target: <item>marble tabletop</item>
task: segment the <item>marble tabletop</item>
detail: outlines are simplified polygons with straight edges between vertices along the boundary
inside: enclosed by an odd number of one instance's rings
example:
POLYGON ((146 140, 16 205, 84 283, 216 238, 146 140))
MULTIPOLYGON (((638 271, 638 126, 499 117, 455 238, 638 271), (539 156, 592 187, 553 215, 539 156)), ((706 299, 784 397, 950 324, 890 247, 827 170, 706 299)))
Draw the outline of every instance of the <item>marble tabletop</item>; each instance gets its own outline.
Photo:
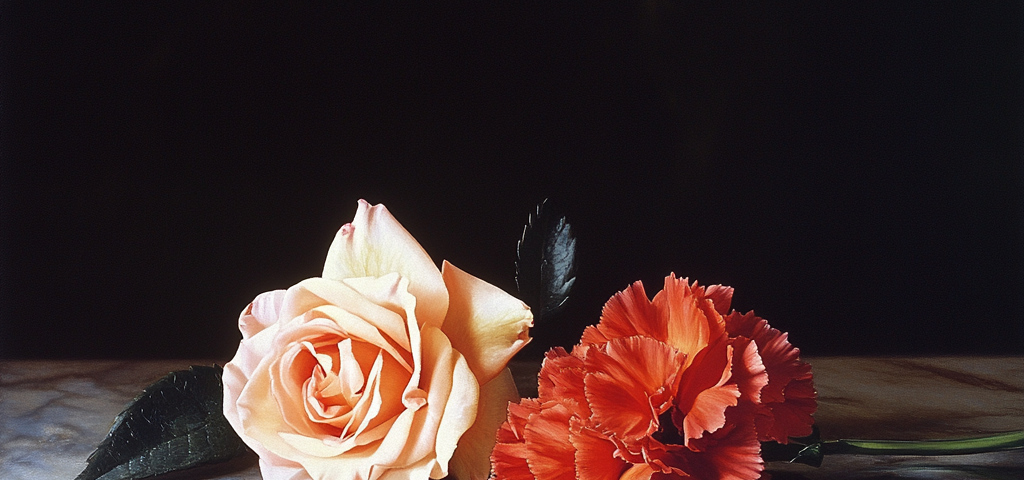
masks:
MULTIPOLYGON (((966 437, 1024 429, 1024 357, 821 357, 806 359, 813 367, 820 405, 815 418, 824 439, 853 438, 880 439, 933 439, 966 437)), ((184 369, 191 365, 210 365, 224 361, 204 360, 132 361, 6 361, 0 361, 0 480, 73 479, 85 466, 85 460, 105 435, 115 415, 146 386, 171 371, 184 369)), ((767 467, 774 479, 878 479, 901 478, 977 479, 1024 479, 1024 449, 1001 452, 939 457, 838 455, 826 457, 821 468, 772 461, 767 467)), ((537 362, 515 362, 512 367, 523 396, 535 395, 537 362)), ((237 473, 207 477, 223 480, 260 479, 258 469, 254 466, 237 473)))

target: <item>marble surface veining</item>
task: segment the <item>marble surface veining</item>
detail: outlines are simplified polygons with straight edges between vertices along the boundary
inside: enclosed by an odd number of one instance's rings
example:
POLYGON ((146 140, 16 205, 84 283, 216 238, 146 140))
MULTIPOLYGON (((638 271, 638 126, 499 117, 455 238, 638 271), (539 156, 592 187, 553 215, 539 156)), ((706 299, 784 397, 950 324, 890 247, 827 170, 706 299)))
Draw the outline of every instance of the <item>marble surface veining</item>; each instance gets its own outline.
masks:
MULTIPOLYGON (((820 402, 816 420, 824 438, 911 439, 957 438, 1024 429, 1024 357, 828 357, 807 359, 813 367, 820 402)), ((73 479, 85 466, 85 460, 104 437, 115 415, 141 390, 170 371, 184 369, 191 365, 211 365, 213 361, 170 360, 166 361, 0 361, 0 480, 73 479)), ((1024 479, 1024 449, 1000 452, 942 457, 837 455, 826 457, 821 468, 773 462, 767 466, 774 479, 878 479, 901 478, 975 479, 1024 479)), ((537 363, 517 362, 512 366, 522 394, 535 396, 537 363)), ((212 477, 221 480, 248 480, 261 478, 255 465, 243 471, 212 477)))

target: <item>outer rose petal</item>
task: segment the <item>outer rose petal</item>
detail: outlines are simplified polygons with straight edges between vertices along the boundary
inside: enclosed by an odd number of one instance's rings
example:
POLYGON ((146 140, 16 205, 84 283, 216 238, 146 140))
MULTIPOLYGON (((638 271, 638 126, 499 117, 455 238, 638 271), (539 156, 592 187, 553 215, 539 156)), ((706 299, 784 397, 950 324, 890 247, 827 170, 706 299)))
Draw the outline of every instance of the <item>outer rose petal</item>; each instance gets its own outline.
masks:
POLYGON ((239 329, 243 335, 243 339, 247 339, 255 335, 269 326, 277 322, 286 291, 287 290, 275 290, 259 294, 245 309, 240 316, 239 321, 239 329))
POLYGON ((471 368, 482 384, 488 382, 504 369, 510 359, 531 340, 527 331, 533 324, 532 312, 524 303, 500 289, 461 270, 446 261, 442 265, 443 279, 449 290, 450 302, 447 315, 441 328, 452 342, 453 347, 464 355, 471 368))
POLYGON ((488 383, 480 387, 480 399, 477 410, 477 416, 473 426, 462 435, 449 465, 452 476, 459 480, 487 480, 491 470, 490 456, 495 444, 496 432, 505 420, 509 403, 518 402, 520 398, 510 371, 506 368, 488 383))
POLYGON ((353 277, 376 277, 395 272, 410 280, 410 292, 417 298, 416 315, 420 325, 440 326, 448 306, 448 294, 439 271, 429 256, 412 236, 390 213, 383 205, 370 206, 365 200, 360 200, 356 214, 352 222, 343 226, 337 234, 328 251, 323 277, 334 280, 342 280, 353 277))

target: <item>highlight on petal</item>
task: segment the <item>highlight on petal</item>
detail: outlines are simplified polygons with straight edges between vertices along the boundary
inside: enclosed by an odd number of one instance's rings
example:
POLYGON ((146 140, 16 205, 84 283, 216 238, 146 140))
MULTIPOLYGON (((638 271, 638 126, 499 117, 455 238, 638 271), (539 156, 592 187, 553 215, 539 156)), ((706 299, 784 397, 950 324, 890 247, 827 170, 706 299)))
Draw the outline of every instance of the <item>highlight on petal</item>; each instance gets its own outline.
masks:
POLYGON ((351 277, 377 277, 397 272, 410 281, 410 292, 417 298, 416 315, 421 325, 439 325, 443 321, 448 304, 448 294, 438 268, 417 241, 391 214, 384 205, 379 204, 371 207, 365 200, 360 200, 354 220, 340 229, 328 251, 323 274, 324 278, 340 281, 351 277))
POLYGON ((530 341, 529 329, 533 324, 533 316, 528 306, 497 287, 467 273, 445 261, 442 267, 443 279, 449 290, 450 300, 447 315, 441 328, 451 341, 454 348, 463 354, 478 379, 483 383, 488 382, 504 369, 511 358, 530 341))
POLYGON ((456 449, 449 463, 449 469, 453 477, 459 480, 486 480, 489 476, 491 469, 490 457, 496 441, 496 433, 505 420, 510 402, 518 402, 520 398, 510 370, 506 368, 493 379, 480 387, 479 400, 475 422, 460 438, 456 449))
POLYGON ((684 368, 690 364, 696 353, 725 335, 724 321, 703 296, 703 289, 690 286, 685 278, 677 278, 673 275, 666 276, 664 289, 655 296, 652 302, 659 312, 667 326, 667 334, 664 341, 681 352, 688 355, 684 368))

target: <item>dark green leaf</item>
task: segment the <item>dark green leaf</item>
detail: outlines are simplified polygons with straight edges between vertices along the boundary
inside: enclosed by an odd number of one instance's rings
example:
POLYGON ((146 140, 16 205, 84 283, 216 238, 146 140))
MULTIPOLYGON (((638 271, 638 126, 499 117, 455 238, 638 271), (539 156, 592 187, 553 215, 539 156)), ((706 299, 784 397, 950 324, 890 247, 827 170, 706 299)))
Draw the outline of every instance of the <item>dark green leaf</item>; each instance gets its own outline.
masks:
POLYGON ((545 201, 537 206, 535 214, 530 215, 517 249, 518 256, 516 280, 521 299, 529 305, 533 311, 535 322, 540 323, 562 309, 568 297, 569 292, 575 281, 576 261, 576 241, 571 232, 571 225, 565 221, 565 217, 554 213, 545 201))
POLYGON ((107 436, 88 459, 88 466, 75 480, 123 480, 144 478, 235 461, 247 454, 248 450, 229 424, 223 414, 222 370, 220 366, 193 366, 188 370, 174 371, 148 387, 117 416, 107 436))

